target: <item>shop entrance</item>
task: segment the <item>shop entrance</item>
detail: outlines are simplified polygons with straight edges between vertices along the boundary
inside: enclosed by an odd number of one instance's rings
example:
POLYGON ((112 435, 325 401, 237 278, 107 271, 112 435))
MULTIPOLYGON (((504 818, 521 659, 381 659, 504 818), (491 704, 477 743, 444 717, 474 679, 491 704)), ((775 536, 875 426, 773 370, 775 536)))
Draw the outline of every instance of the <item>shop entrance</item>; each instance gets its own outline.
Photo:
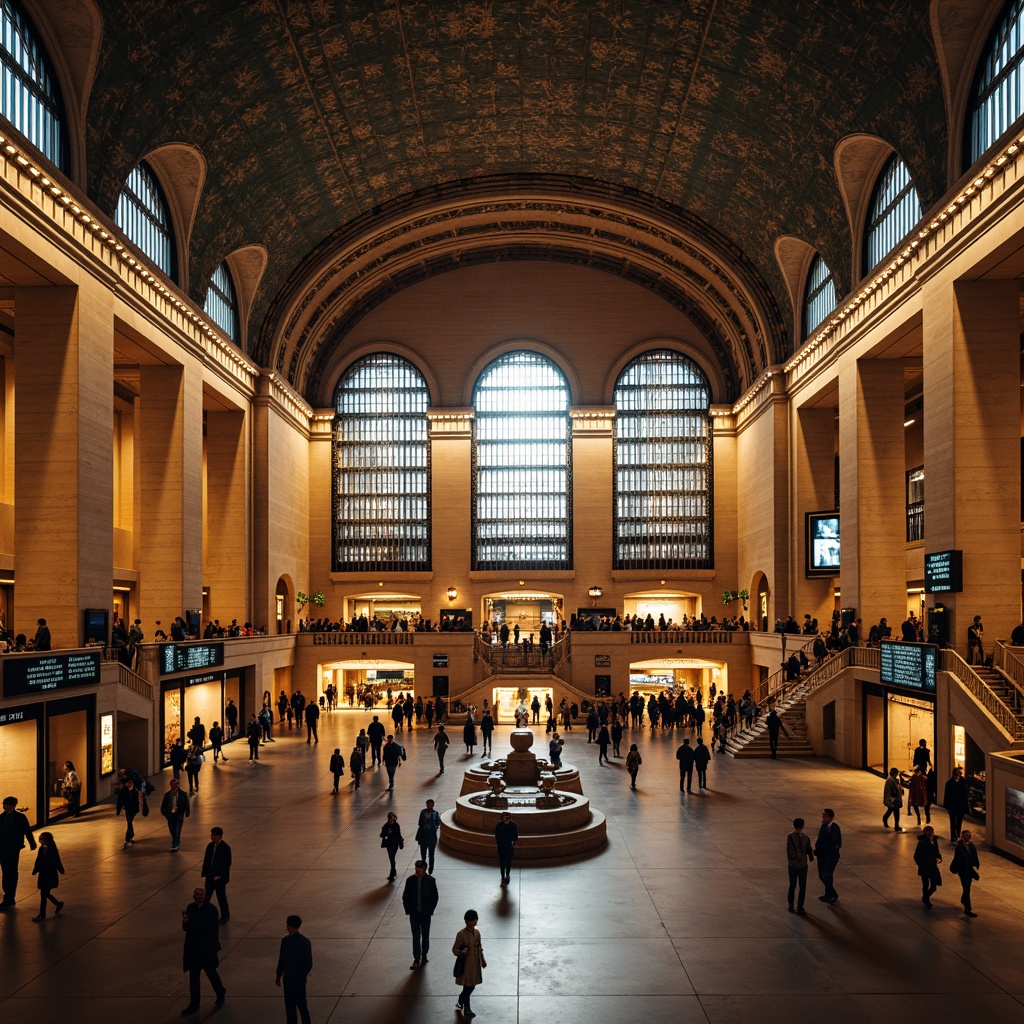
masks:
MULTIPOLYGON (((534 724, 531 706, 534 696, 538 698, 540 705, 538 719, 541 726, 545 725, 547 721, 546 699, 550 698, 554 701, 553 689, 550 687, 539 686, 526 688, 496 687, 492 690, 492 716, 496 724, 514 725, 514 714, 522 699, 530 713, 529 723, 534 724)), ((478 712, 482 714, 482 707, 478 712)))
POLYGON ((495 641, 502 624, 506 623, 511 631, 518 624, 521 639, 526 640, 532 633, 537 643, 541 625, 546 623, 552 629, 563 621, 563 600, 561 595, 546 593, 520 593, 490 594, 484 598, 484 621, 492 625, 495 641))
POLYGON ((90 777, 87 743, 89 717, 85 709, 59 714, 50 714, 47 719, 48 750, 46 787, 47 799, 47 821, 68 813, 68 803, 63 795, 64 763, 71 760, 82 782, 79 800, 82 807, 89 802, 92 781, 90 777))
MULTIPOLYGON (((316 699, 325 692, 328 682, 337 688, 339 707, 388 707, 388 691, 390 688, 393 703, 402 694, 408 693, 416 695, 416 681, 413 663, 384 660, 359 659, 355 660, 343 660, 318 664, 316 699)), ((421 691, 424 700, 432 695, 429 691, 421 691)))
POLYGON ((907 773, 912 767, 913 752, 921 738, 925 738, 930 749, 934 749, 934 703, 865 683, 864 690, 864 767, 882 776, 893 766, 907 773))
POLYGON ((628 698, 633 692, 638 692, 645 698, 668 691, 672 696, 684 692, 690 695, 699 689, 702 699, 706 704, 713 684, 716 694, 727 692, 727 664, 699 659, 663 659, 631 663, 628 698))

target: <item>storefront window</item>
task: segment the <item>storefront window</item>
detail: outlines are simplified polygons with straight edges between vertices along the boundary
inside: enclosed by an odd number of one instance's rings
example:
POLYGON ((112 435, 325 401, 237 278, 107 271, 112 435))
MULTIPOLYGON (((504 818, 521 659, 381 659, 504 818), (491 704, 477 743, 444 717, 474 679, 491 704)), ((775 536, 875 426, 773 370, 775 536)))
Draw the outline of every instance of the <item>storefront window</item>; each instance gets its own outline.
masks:
POLYGON ((4 723, 0 728, 0 791, 4 796, 13 795, 17 798, 19 809, 23 809, 33 825, 40 820, 39 809, 37 802, 38 782, 38 733, 36 719, 29 719, 4 723))
POLYGON ((82 783, 79 800, 82 805, 88 802, 90 785, 87 743, 88 717, 86 711, 76 711, 68 713, 49 715, 47 723, 48 742, 47 780, 48 819, 67 813, 67 802, 63 796, 64 763, 69 760, 74 764, 82 783))
POLYGON ((178 737, 184 735, 181 726, 181 691, 176 687, 164 692, 164 732, 163 757, 166 758, 170 749, 178 737))

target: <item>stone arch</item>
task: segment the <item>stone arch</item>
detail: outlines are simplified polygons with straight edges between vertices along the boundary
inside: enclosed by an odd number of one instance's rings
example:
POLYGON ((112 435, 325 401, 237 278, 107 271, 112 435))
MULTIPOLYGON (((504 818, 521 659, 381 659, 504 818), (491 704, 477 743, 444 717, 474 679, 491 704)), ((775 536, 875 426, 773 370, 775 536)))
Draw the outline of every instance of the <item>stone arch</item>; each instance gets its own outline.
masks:
POLYGON ((569 406, 577 404, 581 389, 575 370, 562 354, 543 342, 527 339, 518 339, 493 346, 473 363, 464 383, 463 397, 463 405, 468 408, 473 406, 473 394, 481 374, 493 361, 510 352, 525 351, 533 352, 546 358, 556 365, 566 379, 570 394, 569 406))
POLYGON ((291 632, 293 619, 297 612, 297 607, 295 599, 296 591, 290 574, 283 574, 278 578, 275 588, 275 598, 283 597, 283 610, 281 614, 276 616, 275 625, 277 634, 291 632))
POLYGON ((379 342, 369 342, 354 349, 336 353, 325 374, 321 405, 325 408, 334 408, 334 393, 341 378, 348 369, 362 358, 375 353, 384 352, 395 354, 413 365, 422 375, 427 385, 431 406, 437 406, 440 400, 440 389, 436 376, 421 354, 400 343, 383 340, 379 342))
POLYGON ((773 613, 771 588, 766 574, 759 570, 752 574, 749 587, 751 620, 755 623, 758 630, 765 632, 770 632, 772 628, 772 617, 773 613))
POLYGON ((268 251, 263 245, 254 244, 237 248, 227 255, 225 261, 231 273, 235 288, 238 305, 239 331, 238 347, 244 351, 248 351, 249 318, 254 298, 268 263, 268 251))
POLYGON ((716 403, 716 396, 722 393, 723 389, 720 370, 704 353, 697 350, 693 345, 675 339, 651 338, 632 345, 622 353, 612 366, 604 386, 604 401, 606 405, 614 405, 614 391, 618 380, 626 366, 635 359, 647 352, 662 349, 676 352, 693 362, 705 376, 711 391, 710 405, 716 403))

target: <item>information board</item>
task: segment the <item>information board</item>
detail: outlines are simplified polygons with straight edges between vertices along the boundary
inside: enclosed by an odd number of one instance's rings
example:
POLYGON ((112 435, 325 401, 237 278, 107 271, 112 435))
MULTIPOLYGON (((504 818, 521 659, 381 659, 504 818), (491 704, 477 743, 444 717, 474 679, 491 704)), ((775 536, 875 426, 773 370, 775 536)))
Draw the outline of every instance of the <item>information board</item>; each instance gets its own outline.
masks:
POLYGON ((949 550, 924 554, 924 580, 926 593, 961 592, 963 588, 962 550, 949 550))
POLYGON ((3 660, 3 689, 5 697, 39 694, 61 689, 99 684, 101 656, 98 650, 63 654, 57 653, 35 656, 5 656, 3 660))
POLYGON ((200 670, 223 665, 223 642, 213 643, 170 643, 160 645, 159 661, 161 674, 200 670))
POLYGON ((447 668, 449 667, 447 654, 434 653, 432 657, 432 668, 447 668))
POLYGON ((937 647, 930 644, 922 644, 882 640, 880 644, 881 664, 880 679, 882 683, 912 689, 934 692, 936 688, 937 647))

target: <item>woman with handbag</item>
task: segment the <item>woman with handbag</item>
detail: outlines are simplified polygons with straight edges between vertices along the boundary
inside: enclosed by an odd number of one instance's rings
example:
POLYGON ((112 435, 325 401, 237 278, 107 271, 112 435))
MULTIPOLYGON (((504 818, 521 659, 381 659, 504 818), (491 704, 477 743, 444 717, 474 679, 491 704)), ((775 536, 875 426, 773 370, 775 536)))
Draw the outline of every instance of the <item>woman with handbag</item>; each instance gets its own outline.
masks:
POLYGON ((404 847, 404 842, 395 812, 389 812, 385 823, 381 830, 380 836, 381 840, 381 847, 387 850, 390 863, 390 873, 387 880, 392 883, 395 879, 397 874, 395 859, 397 851, 404 847))
POLYGON ((457 984, 463 987, 455 1008, 462 1012, 464 1017, 472 1018, 477 1015, 471 1010, 470 997, 475 987, 482 983, 482 971, 487 965, 482 949, 482 942, 480 934, 476 929, 479 914, 470 908, 464 915, 465 927, 458 932, 452 950, 456 958, 453 974, 457 984))
POLYGON ((201 748, 194 743, 189 749, 187 756, 185 767, 189 785, 189 794, 198 793, 199 789, 199 775, 203 762, 205 759, 201 748))
POLYGON ((80 814, 81 780, 71 760, 64 762, 65 775, 63 781, 63 793, 68 805, 68 813, 77 818, 80 814))

